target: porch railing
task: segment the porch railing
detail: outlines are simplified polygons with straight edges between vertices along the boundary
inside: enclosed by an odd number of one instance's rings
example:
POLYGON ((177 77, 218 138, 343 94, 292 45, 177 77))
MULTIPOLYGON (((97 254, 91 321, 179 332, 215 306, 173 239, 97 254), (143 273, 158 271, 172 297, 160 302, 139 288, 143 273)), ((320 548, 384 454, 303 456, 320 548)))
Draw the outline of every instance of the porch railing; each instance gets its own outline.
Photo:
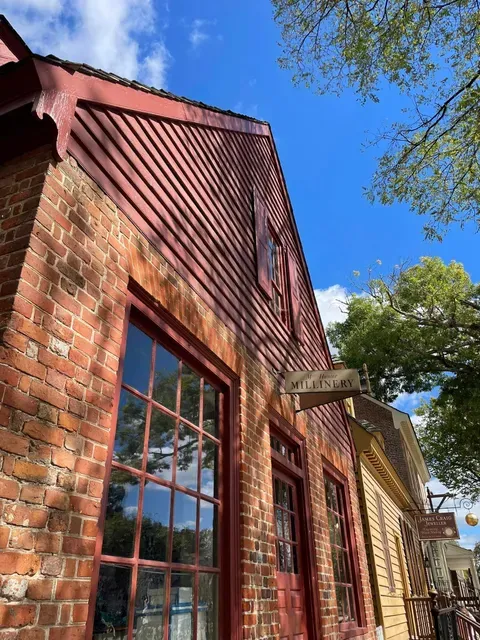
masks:
POLYGON ((458 601, 455 597, 451 597, 444 594, 431 593, 429 597, 420 597, 416 596, 404 599, 407 620, 410 640, 480 640, 480 622, 475 619, 471 611, 466 608, 464 603, 458 601))
POLYGON ((432 606, 430 597, 413 596, 409 598, 404 598, 405 607, 410 640, 435 640, 435 632, 432 614, 432 606))

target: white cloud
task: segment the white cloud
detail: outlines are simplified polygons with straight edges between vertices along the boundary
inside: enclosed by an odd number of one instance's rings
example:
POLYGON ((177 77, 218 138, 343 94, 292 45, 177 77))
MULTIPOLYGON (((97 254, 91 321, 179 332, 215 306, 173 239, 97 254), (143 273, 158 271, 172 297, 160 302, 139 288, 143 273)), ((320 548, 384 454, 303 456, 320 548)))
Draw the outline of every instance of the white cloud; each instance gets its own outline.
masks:
POLYGON ((402 392, 392 403, 392 405, 399 410, 408 413, 412 413, 415 409, 421 405, 424 400, 426 401, 432 396, 432 392, 416 392, 410 393, 402 392))
POLYGON ((77 62, 85 62, 95 67, 133 79, 154 83, 159 89, 166 86, 166 71, 171 61, 158 23, 153 0, 64 0, 0 0, 0 12, 4 13, 33 51, 43 54, 50 53, 77 62), (144 43, 147 38, 151 40, 145 48, 144 43))
MULTIPOLYGON (((346 308, 345 304, 348 296, 348 292, 346 288, 338 284, 334 284, 326 289, 316 289, 314 291, 317 304, 325 331, 331 322, 344 322, 346 319, 346 308)), ((335 356, 336 351, 329 342, 330 349, 335 356)))
POLYGON ((215 22, 203 19, 195 19, 192 24, 191 30, 189 35, 189 39, 192 46, 195 50, 197 48, 205 42, 210 39, 210 36, 205 28, 214 23, 215 22))

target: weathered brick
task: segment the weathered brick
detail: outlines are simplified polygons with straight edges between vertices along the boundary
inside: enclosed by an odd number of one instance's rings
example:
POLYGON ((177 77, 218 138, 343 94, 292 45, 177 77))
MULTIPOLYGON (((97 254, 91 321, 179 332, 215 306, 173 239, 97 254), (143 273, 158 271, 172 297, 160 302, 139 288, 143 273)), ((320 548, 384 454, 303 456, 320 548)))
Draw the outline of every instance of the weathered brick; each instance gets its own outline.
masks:
POLYGON ((53 581, 51 580, 39 578, 41 579, 31 580, 28 585, 27 596, 29 599, 36 600, 50 600, 53 590, 53 581))
POLYGON ((46 525, 48 514, 47 510, 36 507, 19 504, 10 504, 5 506, 4 513, 4 518, 6 522, 19 526, 41 528, 46 525))
POLYGON ((25 626, 33 623, 35 618, 36 608, 34 605, 7 604, 9 605, 0 604, 0 627, 12 627, 16 628, 25 626))
POLYGON ((36 421, 29 421, 24 426, 23 433, 31 437, 59 447, 62 446, 64 439, 64 433, 61 429, 49 426, 36 421))
POLYGON ((7 431, 2 430, 0 433, 0 449, 15 454, 19 455, 24 456, 28 453, 29 447, 29 442, 27 438, 23 437, 7 431))
POLYGON ((2 566, 2 573, 6 575, 16 574, 23 575, 34 575, 40 569, 40 558, 36 555, 28 553, 8 552, 4 552, 1 554, 2 566))
POLYGON ((46 482, 48 477, 48 469, 47 467, 21 460, 16 460, 13 471, 14 476, 23 480, 34 482, 46 482))
POLYGON ((14 500, 18 498, 20 485, 17 481, 1 478, 0 479, 0 498, 12 499, 14 500))

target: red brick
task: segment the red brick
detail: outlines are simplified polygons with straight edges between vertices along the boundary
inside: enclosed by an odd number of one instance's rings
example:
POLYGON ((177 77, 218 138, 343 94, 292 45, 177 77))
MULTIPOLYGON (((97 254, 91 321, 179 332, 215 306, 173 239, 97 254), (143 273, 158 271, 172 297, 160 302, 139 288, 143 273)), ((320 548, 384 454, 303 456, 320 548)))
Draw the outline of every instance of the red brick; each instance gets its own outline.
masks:
POLYGON ((38 625, 52 625, 57 622, 58 610, 58 605, 52 604, 42 604, 40 607, 40 611, 38 621, 38 625))
POLYGON ((40 569, 40 558, 36 555, 26 553, 8 552, 4 552, 1 554, 2 566, 2 573, 6 575, 16 574, 23 575, 34 575, 40 569))
POLYGON ((91 577, 93 572, 93 562, 90 560, 85 560, 83 561, 79 561, 78 563, 77 576, 80 577, 91 577))
POLYGON ((105 472, 105 468, 103 465, 81 458, 77 458, 75 465, 75 471, 99 479, 103 479, 105 472))
POLYGON ((60 550, 60 546, 61 540, 59 534, 51 533, 43 531, 38 532, 35 546, 35 550, 40 553, 50 553, 57 554, 60 550))
MULTIPOLYGON (((17 481, 1 478, 0 479, 0 498, 12 499, 14 500, 18 498, 20 485, 17 481)), ((1 439, 1 433, 0 436, 1 439)))
POLYGON ((68 530, 69 515, 63 512, 55 511, 50 514, 48 521, 48 527, 49 531, 64 532, 68 530))
POLYGON ((41 528, 45 526, 47 521, 48 513, 47 509, 42 509, 38 507, 28 506, 16 503, 17 504, 10 504, 5 506, 4 513, 4 518, 6 522, 19 526, 41 528))
POLYGON ((59 425, 68 430, 69 431, 78 431, 80 424, 80 420, 77 418, 67 413, 59 413, 59 425))
POLYGON ((9 527, 0 526, 0 549, 6 548, 8 545, 9 538, 10 534, 10 530, 9 527))
POLYGON ((80 434, 83 436, 101 444, 108 444, 109 438, 109 432, 89 424, 83 421, 80 427, 80 434))
POLYGON ((67 493, 54 489, 47 489, 45 496, 45 505, 60 510, 64 510, 68 509, 69 503, 69 497, 67 493))
POLYGON ((27 598, 34 600, 49 600, 51 597, 53 589, 53 581, 45 579, 36 579, 29 582, 27 593, 27 598))
POLYGON ((4 397, 3 402, 7 405, 20 410, 30 415, 36 415, 38 408, 38 401, 12 388, 7 388, 4 397))
POLYGON ((90 581, 60 580, 57 582, 56 593, 56 598, 59 600, 87 600, 90 594, 90 581))
POLYGON ((31 437, 56 446, 62 446, 64 438, 64 433, 61 429, 53 427, 34 421, 29 421, 24 426, 23 433, 31 437))
POLYGON ((66 468, 73 470, 75 465, 75 456, 71 453, 63 449, 52 449, 52 463, 56 466, 66 468))
POLYGON ((16 628, 25 626, 33 623, 35 618, 36 611, 36 607, 32 605, 0 604, 0 627, 14 627, 16 628))
POLYGON ((31 395, 39 399, 60 409, 64 409, 66 406, 67 400, 64 394, 50 387, 45 384, 33 379, 30 390, 31 395))
POLYGON ((27 438, 20 436, 8 431, 0 431, 0 449, 15 454, 23 456, 27 455, 29 448, 29 442, 27 438))
POLYGON ((24 628, 19 631, 17 638, 17 640, 45 640, 46 636, 46 631, 42 629, 34 628, 24 628))
POLYGON ((13 368, 38 378, 43 379, 45 376, 46 370, 44 366, 35 360, 29 358, 18 352, 11 349, 6 349, 0 348, 0 362, 13 368))
POLYGON ((48 475, 48 469, 49 468, 32 463, 16 459, 13 471, 14 476, 24 480, 35 482, 46 482, 48 475))
POLYGON ((20 500, 27 502, 41 504, 43 503, 45 492, 45 488, 40 486, 34 485, 24 485, 21 489, 20 496, 20 500))
POLYGON ((82 555, 93 556, 95 549, 95 540, 88 539, 88 540, 83 539, 79 538, 69 537, 64 537, 62 550, 63 549, 64 553, 75 555, 82 555))
POLYGON ((74 627, 55 627, 50 629, 49 640, 85 640, 85 625, 74 627))
POLYGON ((70 502, 71 506, 74 511, 82 515, 91 516, 98 516, 100 511, 100 503, 98 502, 77 496, 70 496, 70 502))
POLYGON ((73 622, 76 623, 82 622, 86 622, 88 615, 88 604, 73 604, 73 622))
POLYGON ((82 532, 85 537, 96 537, 96 536, 98 532, 98 526, 97 521, 85 520, 83 524, 83 532, 82 532))
POLYGON ((10 547, 15 549, 32 550, 34 546, 35 539, 32 531, 27 529, 13 529, 11 533, 10 542, 10 547))

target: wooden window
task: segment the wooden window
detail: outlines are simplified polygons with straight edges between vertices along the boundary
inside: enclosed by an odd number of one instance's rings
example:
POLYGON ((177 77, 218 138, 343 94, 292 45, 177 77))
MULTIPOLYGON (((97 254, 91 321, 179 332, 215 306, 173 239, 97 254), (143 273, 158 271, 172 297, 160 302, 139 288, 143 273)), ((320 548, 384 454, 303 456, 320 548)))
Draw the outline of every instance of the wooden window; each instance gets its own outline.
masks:
POLYGON ((100 640, 114 636, 118 640, 146 637, 150 639, 195 640, 237 636, 228 620, 221 620, 219 601, 231 603, 228 594, 232 583, 225 574, 222 591, 221 562, 226 556, 219 540, 228 533, 223 509, 226 486, 222 474, 227 456, 225 448, 225 413, 228 402, 227 393, 186 359, 183 348, 176 351, 170 340, 166 346, 163 339, 139 319, 129 323, 123 363, 123 373, 119 390, 116 429, 112 436, 110 469, 108 474, 96 554, 97 572, 92 593, 93 605, 89 621, 89 637, 100 640))
POLYGON ((421 549, 421 544, 417 537, 414 533, 412 527, 402 518, 400 518, 401 529, 410 580, 412 595, 417 596, 424 596, 427 592, 427 585, 425 572, 423 555, 421 549))
POLYGON ((324 471, 324 480, 330 542, 340 630, 344 638, 354 636, 364 631, 365 616, 362 599, 360 578, 351 513, 347 498, 347 481, 329 464, 324 471))
POLYGON ((382 496, 376 491, 376 498, 382 544, 386 567, 389 589, 390 593, 395 591, 395 582, 390 551, 388 537, 387 528, 384 514, 382 496))
POLYGON ((297 263, 292 253, 283 247, 278 236, 270 226, 266 207, 256 191, 254 191, 254 209, 257 264, 257 279, 260 288, 270 301, 270 305, 276 316, 280 318, 286 327, 292 330, 296 338, 301 342, 303 336, 301 314, 301 304, 297 263))

